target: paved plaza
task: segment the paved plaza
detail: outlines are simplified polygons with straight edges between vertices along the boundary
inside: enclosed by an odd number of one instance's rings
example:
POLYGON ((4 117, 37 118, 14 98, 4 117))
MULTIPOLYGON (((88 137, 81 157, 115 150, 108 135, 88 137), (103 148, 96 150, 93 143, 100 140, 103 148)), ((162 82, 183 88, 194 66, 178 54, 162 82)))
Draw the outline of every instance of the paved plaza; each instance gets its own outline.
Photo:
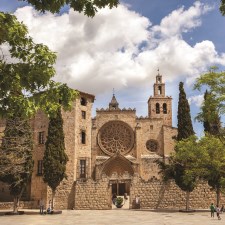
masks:
POLYGON ((111 210, 64 210, 62 214, 54 215, 41 215, 37 214, 33 215, 7 216, 0 216, 0 224, 3 225, 68 225, 112 225, 116 224, 125 225, 130 225, 134 224, 141 225, 204 225, 225 224, 225 214, 221 216, 222 220, 218 220, 215 214, 215 218, 210 218, 210 212, 180 213, 182 212, 158 212, 138 210, 118 209, 113 209, 111 210))

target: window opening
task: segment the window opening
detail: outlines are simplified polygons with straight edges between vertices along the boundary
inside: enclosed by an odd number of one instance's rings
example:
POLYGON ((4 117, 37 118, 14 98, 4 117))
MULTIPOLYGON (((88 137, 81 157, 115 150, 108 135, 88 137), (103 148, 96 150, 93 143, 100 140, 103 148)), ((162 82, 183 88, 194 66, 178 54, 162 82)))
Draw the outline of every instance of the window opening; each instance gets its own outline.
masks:
POLYGON ((83 97, 82 96, 80 100, 81 104, 81 105, 86 106, 87 104, 87 100, 83 97))
POLYGON ((86 111, 82 111, 82 119, 86 119, 86 111))
POLYGON ((80 160, 80 178, 86 178, 86 160, 80 160))
POLYGON ((158 86, 158 94, 161 95, 162 93, 162 87, 160 86, 158 86))
POLYGON ((163 105, 163 113, 166 114, 167 114, 167 104, 165 102, 163 105))
POLYGON ((156 114, 160 114, 160 107, 159 103, 156 103, 156 114))
POLYGON ((86 144, 86 135, 85 131, 82 131, 81 134, 81 142, 82 144, 86 144))
POLYGON ((38 140, 39 144, 44 144, 44 131, 40 132, 39 131, 38 140))
POLYGON ((38 160, 37 174, 38 175, 42 175, 43 173, 43 160, 38 160))

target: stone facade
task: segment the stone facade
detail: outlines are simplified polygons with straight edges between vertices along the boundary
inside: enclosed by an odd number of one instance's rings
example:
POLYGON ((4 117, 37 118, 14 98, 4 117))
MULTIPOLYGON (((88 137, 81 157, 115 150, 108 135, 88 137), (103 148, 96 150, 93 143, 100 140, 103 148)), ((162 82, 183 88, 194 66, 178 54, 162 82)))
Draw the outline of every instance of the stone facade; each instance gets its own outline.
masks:
MULTIPOLYGON (((146 209, 184 209, 186 205, 186 192, 182 191, 172 180, 166 184, 157 178, 153 178, 147 181, 144 181, 138 176, 134 178, 132 184, 130 196, 130 208, 132 208, 136 196, 139 196, 141 208, 146 209)), ((199 182, 199 183, 192 193, 190 193, 189 204, 190 202, 190 208, 195 209, 208 209, 210 204, 215 201, 216 197, 216 192, 211 190, 207 183, 203 182, 199 182)), ((225 197, 223 194, 221 197, 221 204, 225 204, 225 197)))
MULTIPOLYGON (((144 118, 136 116, 136 109, 121 109, 114 93, 108 108, 97 109, 95 118, 91 117, 92 105, 94 101, 94 96, 86 93, 80 92, 79 96, 73 103, 72 110, 66 112, 62 111, 62 115, 64 123, 63 127, 65 136, 65 142, 66 152, 69 158, 66 169, 68 178, 62 181, 57 190, 54 204, 55 208, 62 209, 112 209, 112 203, 111 199, 113 193, 122 196, 126 193, 129 197, 130 204, 130 208, 135 207, 135 200, 138 195, 141 201, 140 208, 184 208, 185 204, 185 194, 172 182, 167 185, 163 184, 158 173, 158 167, 154 160, 166 157, 173 151, 174 145, 173 137, 177 135, 177 129, 172 126, 172 98, 165 95, 166 87, 162 80, 162 76, 158 73, 153 88, 153 96, 150 96, 146 105, 148 108, 148 116, 144 118)), ((51 190, 43 181, 43 173, 42 162, 45 149, 45 142, 47 137, 48 127, 48 117, 39 111, 32 120, 31 123, 33 129, 34 145, 34 169, 30 185, 27 188, 27 196, 32 203, 32 207, 38 207, 39 200, 42 198, 47 202, 51 197, 51 190)), ((208 186, 200 183, 196 189, 190 196, 190 201, 191 207, 206 208, 215 198, 215 193, 211 192, 208 186)), ((5 184, 0 183, 0 202, 11 200, 10 195, 6 193, 6 188, 5 184)), ((4 130, 5 122, 0 120, 0 133, 4 130)))
MULTIPOLYGON (((69 160, 67 163, 66 168, 67 179, 62 181, 60 185, 58 186, 55 198, 55 207, 61 209, 70 209, 74 208, 75 185, 75 181, 80 179, 80 160, 85 160, 86 164, 85 173, 85 178, 91 175, 91 167, 87 165, 90 164, 91 160, 91 110, 94 99, 94 96, 86 93, 80 92, 79 97, 75 100, 71 111, 62 111, 63 122, 63 126, 65 137, 65 147, 69 160)), ((51 189, 43 182, 42 173, 42 162, 45 146, 44 144, 47 137, 48 123, 48 119, 41 111, 33 118, 33 125, 35 145, 34 150, 34 157, 35 161, 34 170, 31 183, 31 199, 37 202, 37 207, 40 198, 44 198, 47 203, 51 196, 51 189), (39 138, 43 133, 43 141, 39 138)))

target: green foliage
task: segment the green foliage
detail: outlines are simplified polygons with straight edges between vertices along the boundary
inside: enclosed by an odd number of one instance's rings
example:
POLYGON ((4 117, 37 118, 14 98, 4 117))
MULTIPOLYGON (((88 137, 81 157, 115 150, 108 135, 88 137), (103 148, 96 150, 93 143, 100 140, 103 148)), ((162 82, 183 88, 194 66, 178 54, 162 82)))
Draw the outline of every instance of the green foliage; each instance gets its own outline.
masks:
POLYGON ((177 140, 179 141, 188 137, 194 134, 194 132, 191 119, 190 110, 189 104, 187 100, 185 90, 184 92, 183 82, 180 82, 179 87, 179 96, 178 109, 178 113, 177 117, 178 119, 178 131, 177 140))
POLYGON ((217 204, 219 204, 220 193, 225 187, 225 155, 224 146, 218 138, 213 135, 207 135, 198 141, 197 141, 195 136, 191 136, 176 143, 176 151, 170 157, 168 163, 162 162, 158 163, 160 168, 160 172, 163 176, 165 181, 172 179, 174 179, 176 184, 184 191, 192 192, 195 187, 198 179, 202 179, 208 182, 212 189, 216 191, 217 195, 217 204))
POLYGON ((196 167, 197 159, 199 152, 197 148, 196 150, 196 144, 197 138, 194 136, 190 136, 189 138, 181 140, 182 141, 177 142, 176 146, 175 147, 176 151, 174 155, 172 155, 173 164, 174 170, 174 179, 177 185, 184 191, 192 192, 196 185, 197 174, 191 169, 196 167))
POLYGON ((225 0, 221 0, 220 11, 223 16, 225 16, 225 0))
POLYGON ((207 135, 201 139, 198 146, 204 154, 200 155, 199 158, 199 168, 203 168, 200 174, 202 178, 206 180, 211 187, 215 190, 223 188, 225 188, 224 182, 225 178, 225 155, 224 146, 218 138, 214 136, 210 135, 207 135), (206 157, 202 158, 202 156, 203 155, 206 157))
POLYGON ((27 120, 23 120, 22 118, 14 116, 16 117, 6 119, 6 127, 4 133, 3 141, 0 150, 0 180, 4 182, 9 184, 10 191, 11 195, 15 196, 20 197, 22 193, 24 188, 30 180, 32 174, 33 166, 32 154, 33 148, 32 135, 31 128, 27 120))
POLYGON ((5 117, 10 117, 18 113, 21 117, 25 117, 27 118, 33 115, 38 109, 42 109, 48 114, 54 113, 60 106, 59 101, 67 109, 70 107, 71 101, 75 97, 77 93, 69 88, 65 85, 62 85, 51 80, 51 79, 55 74, 54 66, 56 59, 55 53, 51 52, 48 47, 42 44, 35 44, 32 39, 28 34, 27 28, 24 24, 17 21, 16 17, 10 14, 0 12, 0 48, 7 45, 9 48, 9 54, 1 51, 0 60, 0 116, 5 117))
POLYGON ((197 143, 197 139, 196 136, 192 135, 185 139, 180 140, 182 141, 177 142, 175 147, 176 151, 170 156, 167 162, 158 160, 156 161, 160 169, 160 172, 162 175, 164 182, 166 182, 173 179, 180 189, 186 192, 186 210, 190 209, 189 208, 189 193, 193 191, 197 184, 199 170, 194 169, 199 167, 198 166, 198 156, 200 153, 198 148, 196 148, 197 143))
POLYGON ((204 95, 204 101, 201 107, 201 111, 196 118, 199 122, 202 122, 204 127, 204 131, 210 134, 214 135, 218 135, 221 125, 220 118, 218 114, 217 103, 214 96, 206 90, 206 91, 204 95))
POLYGON ((49 11, 53 13, 58 13, 63 6, 67 5, 75 11, 78 11, 79 13, 84 12, 84 14, 90 17, 94 17, 99 8, 100 9, 109 6, 109 8, 117 7, 118 3, 119 5, 119 0, 41 0, 43 1, 37 0, 22 0, 32 4, 35 8, 35 9, 42 12, 49 11))
POLYGON ((220 114, 218 115, 225 113, 225 106, 224 101, 225 103, 225 97, 224 92, 225 94, 225 73, 224 71, 220 72, 217 72, 217 67, 211 67, 209 71, 209 72, 206 73, 201 75, 199 78, 198 77, 194 86, 194 89, 196 89, 200 91, 203 87, 207 87, 208 88, 212 98, 214 106, 218 112, 220 114))
POLYGON ((54 193, 57 187, 64 178, 66 178, 66 164, 68 160, 68 158, 65 152, 64 134, 63 131, 63 121, 61 113, 61 110, 59 109, 56 116, 55 117, 51 116, 50 118, 48 130, 48 135, 47 140, 45 144, 46 145, 46 149, 44 153, 43 164, 44 169, 43 180, 50 186, 54 193))
POLYGON ((121 205, 123 202, 123 198, 121 197, 117 197, 116 201, 116 205, 121 205))

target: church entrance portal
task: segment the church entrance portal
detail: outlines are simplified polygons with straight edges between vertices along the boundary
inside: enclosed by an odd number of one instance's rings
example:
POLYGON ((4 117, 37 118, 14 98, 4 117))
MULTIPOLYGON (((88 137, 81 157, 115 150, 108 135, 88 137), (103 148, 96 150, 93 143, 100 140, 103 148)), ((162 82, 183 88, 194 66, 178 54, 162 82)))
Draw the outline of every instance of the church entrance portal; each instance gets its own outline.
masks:
MULTIPOLYGON (((122 202, 123 208, 124 209, 129 209, 130 197, 130 180, 112 180, 110 181, 111 191, 111 196, 114 196, 116 194, 117 197, 119 197, 119 196, 123 198, 123 204, 122 202)), ((116 206, 112 201, 112 209, 118 208, 116 206)))
POLYGON ((124 196, 125 192, 128 196, 130 193, 130 182, 120 181, 112 181, 112 196, 114 193, 118 196, 124 196))

